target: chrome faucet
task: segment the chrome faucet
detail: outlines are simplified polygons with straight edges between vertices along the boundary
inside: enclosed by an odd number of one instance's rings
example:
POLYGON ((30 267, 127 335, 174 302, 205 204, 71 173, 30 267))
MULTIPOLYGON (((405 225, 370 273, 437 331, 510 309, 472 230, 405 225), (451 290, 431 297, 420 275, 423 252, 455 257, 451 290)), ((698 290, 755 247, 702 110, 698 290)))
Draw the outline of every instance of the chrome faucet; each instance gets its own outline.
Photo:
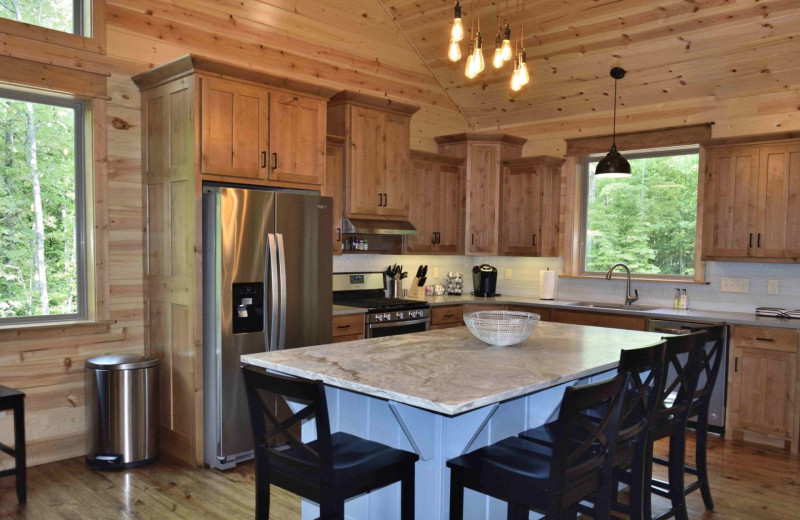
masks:
POLYGON ((634 302, 638 300, 638 290, 634 290, 634 294, 631 294, 631 273, 629 268, 625 264, 621 263, 617 263, 610 267, 605 276, 606 280, 610 280, 613 272, 615 268, 620 267, 624 268, 627 274, 627 280, 625 301, 625 305, 630 305, 634 302))

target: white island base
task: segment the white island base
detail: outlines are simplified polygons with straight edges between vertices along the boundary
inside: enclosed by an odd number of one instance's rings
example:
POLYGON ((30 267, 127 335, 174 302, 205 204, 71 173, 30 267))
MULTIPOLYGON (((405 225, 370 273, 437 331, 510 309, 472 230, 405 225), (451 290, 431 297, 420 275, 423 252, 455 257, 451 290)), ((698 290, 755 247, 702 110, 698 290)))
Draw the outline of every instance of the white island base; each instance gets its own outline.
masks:
MULTIPOLYGON (((639 348, 659 343, 661 334, 542 322, 531 338, 511 347, 491 347, 475 339, 465 327, 242 356, 242 362, 282 373, 325 381, 332 431, 342 431, 420 454, 416 467, 416 519, 421 520, 447 519, 449 514, 449 471, 446 460, 544 423, 559 404, 565 386, 579 379, 601 379, 614 370, 621 349, 639 348)), ((400 520, 400 485, 395 484, 345 502, 345 517, 354 520, 400 520)), ((467 490, 464 506, 466 520, 505 519, 506 503, 467 490)), ((319 516, 317 504, 303 499, 302 519, 310 520, 319 516)), ((303 424, 303 438, 314 439, 313 423, 303 424)))

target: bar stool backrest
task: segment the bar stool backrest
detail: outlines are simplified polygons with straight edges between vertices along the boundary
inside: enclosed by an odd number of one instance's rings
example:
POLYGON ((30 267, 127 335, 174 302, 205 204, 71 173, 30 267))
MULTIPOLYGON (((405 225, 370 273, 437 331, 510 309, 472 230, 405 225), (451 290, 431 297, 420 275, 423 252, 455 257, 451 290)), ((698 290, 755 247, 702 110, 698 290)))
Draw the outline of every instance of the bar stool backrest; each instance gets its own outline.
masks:
POLYGON ((598 488, 602 472, 611 462, 618 432, 623 390, 627 385, 630 377, 626 372, 608 380, 586 385, 566 387, 558 418, 554 425, 556 433, 548 485, 550 502, 549 511, 565 510, 567 504, 572 504, 592 493, 598 488), (599 420, 595 420, 586 412, 593 412, 599 420))
MULTIPOLYGON (((724 342, 725 334, 725 325, 718 325, 704 330, 706 334, 706 343, 699 353, 699 377, 692 405, 693 409, 699 406, 707 405, 719 374, 720 370, 725 346, 724 342)), ((690 413, 691 418, 695 413, 690 413)))
POLYGON ((291 377, 275 374, 253 366, 246 366, 242 369, 249 406, 255 449, 264 451, 268 459, 279 460, 285 465, 294 466, 296 470, 308 474, 316 473, 322 475, 332 473, 332 456, 331 437, 324 385, 322 381, 291 377), (291 427, 304 420, 315 418, 317 439, 312 447, 305 443, 291 431, 291 427), (283 397, 292 402, 306 405, 285 419, 276 417, 274 408, 275 396, 283 397), (283 441, 276 445, 277 440, 283 441))
POLYGON ((626 350, 621 351, 618 373, 627 373, 631 375, 625 394, 620 417, 620 431, 616 443, 621 444, 635 440, 639 437, 643 439, 650 427, 655 417, 655 412, 666 375, 665 353, 666 349, 666 341, 650 347, 626 350))
POLYGON ((656 413, 656 421, 669 419, 669 421, 677 427, 683 427, 696 390, 699 376, 700 351, 706 346, 706 331, 700 331, 684 335, 666 337, 666 348, 665 357, 667 368, 667 375, 656 413), (679 425, 683 421, 683 426, 679 425))

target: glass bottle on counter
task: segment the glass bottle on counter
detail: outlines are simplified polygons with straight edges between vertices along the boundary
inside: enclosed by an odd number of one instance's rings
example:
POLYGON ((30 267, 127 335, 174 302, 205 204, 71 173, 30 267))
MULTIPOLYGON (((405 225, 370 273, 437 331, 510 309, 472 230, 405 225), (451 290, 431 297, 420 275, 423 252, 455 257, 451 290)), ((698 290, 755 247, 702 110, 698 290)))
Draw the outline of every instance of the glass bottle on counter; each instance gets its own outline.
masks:
POLYGON ((680 297, 679 309, 682 310, 688 310, 689 306, 689 298, 686 289, 682 289, 682 291, 680 297))
POLYGON ((673 308, 677 310, 678 309, 680 308, 680 304, 681 292, 680 288, 675 288, 675 293, 673 299, 673 308))

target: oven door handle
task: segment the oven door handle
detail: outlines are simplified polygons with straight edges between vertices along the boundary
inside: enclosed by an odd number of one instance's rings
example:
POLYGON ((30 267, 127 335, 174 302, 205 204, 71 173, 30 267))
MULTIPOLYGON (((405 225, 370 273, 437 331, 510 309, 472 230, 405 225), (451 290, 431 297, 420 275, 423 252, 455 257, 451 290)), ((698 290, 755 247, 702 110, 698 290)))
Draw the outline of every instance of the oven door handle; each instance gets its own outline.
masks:
POLYGON ((389 322, 385 322, 367 324, 370 329, 376 329, 392 327, 412 325, 426 323, 430 322, 430 318, 424 318, 420 319, 389 322))

